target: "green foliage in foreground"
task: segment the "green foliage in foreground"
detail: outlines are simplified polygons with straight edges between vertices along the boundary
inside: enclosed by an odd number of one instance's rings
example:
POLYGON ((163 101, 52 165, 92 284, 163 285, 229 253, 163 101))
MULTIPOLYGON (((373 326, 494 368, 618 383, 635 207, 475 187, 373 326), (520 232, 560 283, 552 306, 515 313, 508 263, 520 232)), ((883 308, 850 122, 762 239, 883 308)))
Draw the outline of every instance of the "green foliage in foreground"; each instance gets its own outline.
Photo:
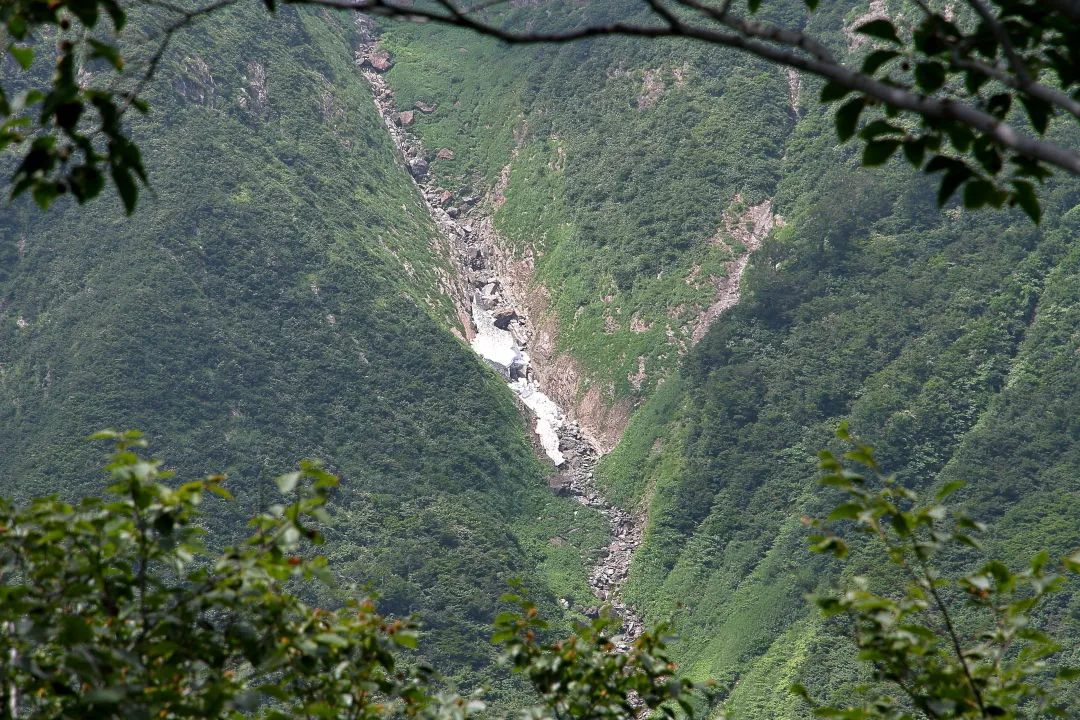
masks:
POLYGON ((421 661, 437 666, 464 688, 492 681, 504 697, 516 697, 523 687, 495 669, 488 627, 508 578, 523 577, 545 615, 555 621, 564 597, 572 608, 594 604, 582 566, 607 539, 605 519, 570 498, 553 498, 506 385, 447 331, 457 316, 438 284, 453 268, 431 248, 438 238, 353 61, 356 30, 348 18, 284 8, 273 18, 254 5, 231 7, 172 40, 151 93, 154 112, 133 122, 132 131, 144 150, 154 189, 134 218, 125 218, 117 198, 81 206, 64 197, 43 214, 25 197, 0 208, 0 494, 20 501, 57 492, 68 503, 97 492, 98 449, 77 439, 108 425, 140 428, 169 466, 196 475, 226 471, 236 503, 213 503, 204 520, 215 548, 236 542, 244 521, 263 509, 268 474, 302 457, 319 457, 342 481, 332 500, 333 526, 324 527, 329 558, 341 577, 373 583, 383 611, 426 618, 421 661))
MULTIPOLYGON (((844 708, 816 706, 816 715, 848 720, 910 718, 913 714, 930 718, 997 718, 1067 716, 1061 685, 1080 677, 1080 668, 1052 669, 1048 659, 1063 649, 1034 622, 1042 605, 1065 584, 1061 571, 1080 572, 1080 550, 1065 558, 1061 569, 1053 569, 1047 551, 1038 552, 1025 570, 1014 572, 995 559, 953 578, 941 572, 938 561, 943 553, 956 545, 982 550, 978 536, 986 527, 963 513, 949 510, 941 503, 964 484, 959 482, 945 484, 929 503, 882 472, 870 447, 857 444, 840 459, 827 451, 821 452, 822 483, 843 489, 849 500, 832 510, 829 520, 849 520, 875 541, 875 555, 884 554, 902 579, 900 587, 872 588, 868 578, 855 577, 852 588, 840 595, 826 594, 814 598, 826 617, 847 615, 861 661, 872 663, 875 685, 867 690, 865 703, 844 708), (961 625, 959 610, 967 610, 961 625)), ((813 549, 847 557, 848 547, 845 541, 829 532, 813 536, 813 549)), ((851 442, 845 424, 837 435, 851 442)), ((794 689, 809 700, 807 690, 798 684, 794 689)))
MULTIPOLYGON (((137 453, 145 444, 138 432, 96 434, 117 444, 106 468, 113 481, 108 499, 86 498, 75 507, 52 498, 37 499, 21 510, 0 500, 0 693, 7 718, 334 718, 368 720, 396 717, 462 720, 486 709, 479 694, 466 698, 445 690, 435 670, 401 654, 418 646, 418 623, 379 615, 371 598, 350 599, 334 611, 311 606, 303 600, 315 580, 334 584, 325 558, 309 554, 305 544, 323 544, 322 528, 331 521, 324 506, 339 481, 309 461, 275 481, 288 502, 275 505, 249 522, 249 538, 217 554, 206 551, 197 507, 207 492, 231 498, 216 475, 170 488, 162 482, 173 475, 137 453)), ((846 708, 819 705, 800 684, 791 689, 811 703, 817 716, 864 719, 1029 717, 1061 711, 1059 685, 1080 676, 1076 669, 1047 670, 1047 659, 1061 648, 1029 623, 1039 604, 1063 585, 1044 552, 1019 574, 994 561, 950 581, 932 565, 941 548, 956 541, 977 548, 980 525, 940 504, 959 484, 947 486, 928 504, 881 472, 869 447, 858 445, 841 460, 823 451, 824 484, 843 488, 850 499, 831 512, 828 521, 854 521, 904 576, 878 593, 857 577, 852 591, 815 597, 825 617, 848 616, 861 660, 872 665, 875 683, 860 690, 866 702, 846 708), (982 622, 961 628, 953 617, 956 605, 974 605, 982 622), (868 467, 876 484, 845 466, 852 462, 868 467)), ((713 684, 698 685, 679 675, 666 653, 662 625, 641 635, 626 652, 616 652, 608 636, 620 623, 608 615, 578 627, 572 636, 550 643, 548 628, 527 596, 504 595, 514 609, 496 617, 493 641, 503 646, 503 661, 529 681, 539 703, 521 710, 522 717, 595 720, 633 717, 645 709, 692 718, 714 701, 713 684)), ((847 542, 824 531, 811 539, 816 550, 847 556, 847 542)), ((1064 560, 1068 570, 1080 570, 1080 552, 1064 560)))
MULTIPOLYGON (((0 688, 6 718, 342 718, 370 720, 395 717, 460 719, 484 709, 482 701, 443 692, 434 670, 397 655, 418 645, 417 622, 381 616, 370 599, 350 600, 335 612, 310 606, 301 599, 312 580, 333 582, 324 557, 309 557, 304 542, 323 544, 321 528, 331 520, 324 507, 338 480, 312 462, 276 480, 280 491, 295 502, 275 505, 249 522, 250 537, 218 554, 206 551, 196 509, 207 492, 229 497, 217 475, 171 488, 161 482, 173 475, 136 452, 144 443, 137 432, 97 434, 117 444, 106 468, 113 481, 108 499, 87 498, 74 507, 52 498, 36 499, 22 510, 0 500, 0 688)), ((495 636, 513 669, 528 678, 542 705, 526 710, 526 716, 595 719, 631 716, 642 703, 652 709, 670 701, 693 715, 693 684, 678 678, 664 651, 663 628, 641 635, 626 654, 613 654, 609 635, 620 623, 608 616, 582 626, 569 639, 549 644, 540 637, 547 627, 528 598, 510 595, 515 611, 498 615, 495 636)))

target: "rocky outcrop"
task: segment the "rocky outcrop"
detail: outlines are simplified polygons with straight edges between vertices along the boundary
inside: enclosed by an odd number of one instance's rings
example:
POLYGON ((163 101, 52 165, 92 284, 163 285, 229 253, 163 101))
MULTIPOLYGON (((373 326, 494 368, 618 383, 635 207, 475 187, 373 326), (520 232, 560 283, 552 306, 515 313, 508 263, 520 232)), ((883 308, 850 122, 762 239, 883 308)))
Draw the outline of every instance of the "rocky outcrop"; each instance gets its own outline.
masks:
POLYGON ((357 57, 361 65, 370 68, 376 72, 381 73, 388 71, 393 67, 393 63, 391 59, 390 53, 375 46, 371 46, 362 51, 357 51, 357 57))
MULTIPOLYGON (((776 223, 776 219, 773 213, 771 200, 767 199, 757 205, 745 207, 740 211, 725 211, 722 216, 723 226, 712 239, 713 245, 729 247, 733 256, 725 265, 726 274, 722 277, 710 276, 709 281, 714 287, 714 301, 700 313, 693 325, 691 340, 695 344, 700 341, 716 318, 739 302, 742 276, 749 264, 751 254, 758 249, 776 223), (728 242, 733 239, 737 244, 728 242)), ((742 197, 737 195, 734 199, 736 207, 742 205, 742 197)))

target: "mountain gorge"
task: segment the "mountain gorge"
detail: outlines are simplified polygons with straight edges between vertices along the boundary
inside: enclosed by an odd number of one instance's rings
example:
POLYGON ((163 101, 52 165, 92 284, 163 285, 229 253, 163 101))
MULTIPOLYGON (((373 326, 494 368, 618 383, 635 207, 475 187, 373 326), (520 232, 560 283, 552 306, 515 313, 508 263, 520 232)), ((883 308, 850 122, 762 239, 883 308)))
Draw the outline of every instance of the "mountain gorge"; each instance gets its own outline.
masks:
MULTIPOLYGON (((733 718, 806 718, 810 711, 788 688, 799 681, 824 698, 845 698, 866 680, 839 624, 819 618, 804 596, 874 569, 864 548, 844 568, 807 551, 805 518, 824 516, 838 499, 816 484, 815 458, 841 420, 877 449, 881 463, 919 491, 964 479, 958 502, 994 529, 991 552, 1016 565, 1041 546, 1059 555, 1080 545, 1077 437, 1080 187, 1072 177, 1049 180, 1039 227, 1015 210, 972 213, 953 203, 939 212, 926 180, 897 160, 873 171, 860 168, 856 148, 836 143, 829 110, 816 105, 820 84, 755 59, 699 44, 608 38, 564 45, 512 47, 463 31, 306 9, 233 6, 178 38, 158 76, 150 115, 134 121, 151 173, 153 196, 128 220, 114 198, 83 207, 59 203, 45 215, 23 200, 0 209, 0 492, 20 499, 51 491, 73 496, 98 490, 95 447, 80 439, 103 426, 139 427, 169 464, 190 473, 228 472, 237 501, 211 508, 210 523, 227 534, 267 499, 269 479, 304 457, 319 457, 341 478, 326 553, 344 588, 372 586, 392 614, 418 613, 428 625, 421 653, 464 689, 489 682, 497 709, 527 694, 495 661, 487 630, 509 579, 521 577, 559 629, 613 604, 624 619, 622 643, 653 621, 672 620, 675 657, 692 678, 719 682, 733 718)), ((895 3, 827 2, 810 16, 799 2, 767 8, 780 21, 811 26, 842 52, 862 52, 845 30, 867 14, 896 12, 895 3)), ((513 3, 507 18, 562 28, 636 12, 617 0, 513 3)), ((1076 661, 1080 596, 1067 592, 1040 622, 1066 640, 1065 659, 1076 661)), ((1079 145, 1076 127, 1051 130, 1079 145)))

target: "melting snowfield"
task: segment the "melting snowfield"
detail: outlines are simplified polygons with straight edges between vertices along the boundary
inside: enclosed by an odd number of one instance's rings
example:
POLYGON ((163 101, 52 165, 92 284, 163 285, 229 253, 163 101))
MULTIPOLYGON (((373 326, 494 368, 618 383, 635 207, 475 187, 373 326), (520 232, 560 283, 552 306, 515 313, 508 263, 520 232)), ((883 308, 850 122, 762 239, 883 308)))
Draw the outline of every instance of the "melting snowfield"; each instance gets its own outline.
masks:
POLYGON ((471 344, 474 351, 508 380, 509 386, 536 416, 535 431, 545 452, 557 467, 564 464, 566 458, 561 451, 558 430, 566 424, 566 418, 562 411, 548 396, 544 394, 530 377, 528 355, 519 347, 511 332, 496 327, 493 313, 485 307, 481 298, 477 294, 472 302, 472 316, 477 332, 471 344))

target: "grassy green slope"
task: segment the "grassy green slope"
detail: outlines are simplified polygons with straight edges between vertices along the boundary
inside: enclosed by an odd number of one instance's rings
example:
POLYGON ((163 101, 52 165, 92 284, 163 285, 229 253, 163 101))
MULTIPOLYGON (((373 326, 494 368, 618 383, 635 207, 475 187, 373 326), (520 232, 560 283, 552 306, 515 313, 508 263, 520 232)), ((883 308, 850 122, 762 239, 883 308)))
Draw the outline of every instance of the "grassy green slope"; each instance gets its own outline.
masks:
POLYGON ((493 651, 485 641, 498 597, 511 577, 524 576, 553 613, 555 596, 585 600, 580 550, 600 543, 603 521, 575 503, 551 498, 518 411, 504 388, 449 331, 453 311, 438 285, 444 262, 432 249, 435 234, 353 64, 354 27, 344 18, 284 11, 272 18, 254 8, 224 12, 177 42, 162 69, 150 118, 137 122, 155 192, 129 220, 110 199, 80 209, 59 204, 45 216, 21 201, 1 211, 0 236, 0 489, 20 497, 61 490, 70 494, 98 491, 98 449, 80 439, 105 426, 139 427, 149 434, 155 451, 186 475, 225 470, 238 502, 214 509, 215 524, 225 531, 275 493, 268 479, 305 456, 323 458, 343 479, 328 551, 346 582, 374 583, 390 612, 420 612, 432 631, 425 644, 427 657, 466 683, 489 675, 493 651), (560 547, 547 542, 556 535, 571 540, 560 547))
MULTIPOLYGON (((813 456, 841 419, 878 448, 881 461, 915 487, 927 488, 953 477, 970 481, 962 500, 972 512, 994 524, 995 552, 1016 563, 1044 544, 1057 551, 1080 544, 1074 512, 1077 470, 1070 420, 1078 402, 1072 387, 1076 361, 1069 299, 1077 293, 1074 215, 1080 192, 1075 183, 1058 183, 1047 191, 1048 218, 1036 229, 1017 213, 934 212, 929 188, 900 164, 875 172, 857 170, 847 150, 833 147, 826 118, 814 113, 802 120, 789 147, 790 164, 777 192, 787 222, 754 258, 743 303, 725 316, 691 355, 681 378, 682 396, 649 400, 601 471, 602 480, 623 497, 651 499, 648 538, 636 558, 627 593, 656 619, 672 612, 683 637, 682 660, 696 674, 733 682, 732 709, 741 717, 799 717, 808 712, 783 690, 793 680, 839 698, 859 677, 836 629, 812 620, 803 595, 837 580, 836 566, 808 554, 800 516, 821 516, 836 498, 814 486, 813 456), (657 431, 650 417, 666 423, 667 431, 657 431)), ((1054 616, 1058 629, 1071 636, 1077 628, 1063 608, 1054 616)), ((867 559, 854 561, 865 572, 867 559)))

